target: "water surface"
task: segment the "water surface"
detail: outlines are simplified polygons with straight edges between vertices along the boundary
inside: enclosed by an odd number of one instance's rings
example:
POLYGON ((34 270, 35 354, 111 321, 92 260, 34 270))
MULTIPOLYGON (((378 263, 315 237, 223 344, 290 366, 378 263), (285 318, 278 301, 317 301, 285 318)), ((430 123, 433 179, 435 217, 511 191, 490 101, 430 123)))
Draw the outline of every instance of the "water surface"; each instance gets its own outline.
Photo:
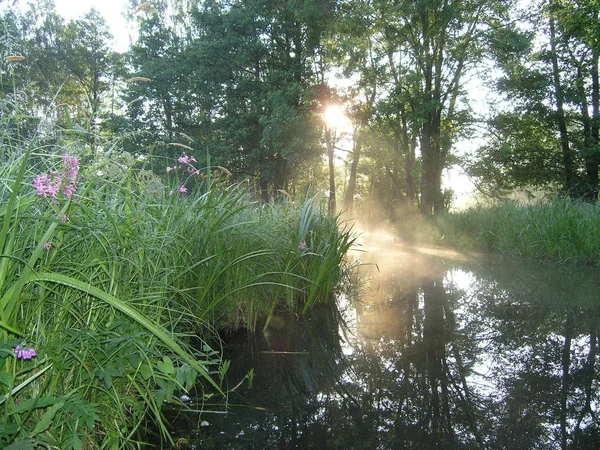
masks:
POLYGON ((229 373, 230 388, 242 380, 251 368, 255 372, 251 389, 245 381, 231 394, 229 415, 202 415, 189 441, 195 448, 242 449, 600 449, 598 413, 598 331, 600 324, 600 273, 592 269, 498 258, 465 256, 446 250, 407 247, 384 235, 366 235, 361 238, 366 251, 353 254, 364 263, 358 280, 362 288, 359 300, 341 294, 338 311, 324 308, 305 318, 278 317, 265 333, 241 334, 231 338, 227 356, 233 361, 229 373))

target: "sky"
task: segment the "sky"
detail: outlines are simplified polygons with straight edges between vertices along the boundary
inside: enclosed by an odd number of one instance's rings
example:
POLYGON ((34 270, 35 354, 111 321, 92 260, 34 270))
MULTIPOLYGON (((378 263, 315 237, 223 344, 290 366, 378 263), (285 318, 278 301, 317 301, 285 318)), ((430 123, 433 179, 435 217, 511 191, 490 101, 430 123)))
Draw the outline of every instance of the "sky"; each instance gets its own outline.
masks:
MULTIPOLYGON (((133 30, 127 23, 123 15, 128 3, 126 0, 54 0, 57 13, 69 20, 78 18, 86 14, 93 7, 106 19, 114 39, 113 47, 116 51, 123 52, 127 50, 130 41, 129 36, 133 30)), ((25 0, 20 0, 20 3, 26 4, 25 0)))

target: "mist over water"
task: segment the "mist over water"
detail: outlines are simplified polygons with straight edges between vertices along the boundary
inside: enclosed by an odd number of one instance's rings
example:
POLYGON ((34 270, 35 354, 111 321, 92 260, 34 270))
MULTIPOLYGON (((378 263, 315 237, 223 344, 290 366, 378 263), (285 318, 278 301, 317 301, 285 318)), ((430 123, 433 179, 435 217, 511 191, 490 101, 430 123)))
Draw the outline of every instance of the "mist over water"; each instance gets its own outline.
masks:
POLYGON ((598 333, 600 314, 597 299, 600 278, 596 270, 482 256, 467 256, 448 250, 430 247, 411 247, 397 241, 390 233, 363 233, 352 256, 363 263, 356 280, 360 289, 358 298, 350 291, 340 295, 337 309, 318 309, 305 318, 279 317, 265 333, 241 334, 229 340, 228 355, 232 361, 228 382, 234 387, 251 368, 255 373, 251 389, 245 383, 230 396, 230 413, 225 416, 202 415, 205 426, 199 427, 200 418, 191 416, 189 429, 183 431, 198 448, 241 449, 474 449, 529 449, 598 448, 598 333))

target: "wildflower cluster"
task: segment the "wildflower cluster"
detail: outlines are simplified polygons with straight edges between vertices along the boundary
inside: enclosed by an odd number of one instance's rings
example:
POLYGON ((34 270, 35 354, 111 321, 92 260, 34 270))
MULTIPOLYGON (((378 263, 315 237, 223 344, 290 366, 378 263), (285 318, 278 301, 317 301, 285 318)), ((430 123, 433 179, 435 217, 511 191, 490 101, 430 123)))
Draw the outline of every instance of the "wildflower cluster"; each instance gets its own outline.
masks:
POLYGON ((37 356, 36 350, 32 348, 25 345, 26 344, 23 344, 16 346, 14 350, 16 357, 19 359, 27 360, 37 356))
POLYGON ((36 189, 36 195, 46 198, 49 197, 56 199, 61 191, 67 198, 71 198, 75 191, 77 186, 77 181, 79 169, 79 161, 77 157, 73 157, 66 154, 63 158, 63 169, 60 171, 53 170, 49 174, 43 173, 36 177, 33 182, 36 189))
MULTIPOLYGON (((200 170, 195 167, 192 163, 198 163, 194 156, 183 155, 177 159, 179 164, 172 167, 168 166, 166 169, 167 174, 172 171, 183 170, 187 176, 186 181, 190 176, 200 175, 200 170)), ((175 192, 184 193, 188 192, 184 181, 176 190, 172 190, 168 193, 171 197, 175 192)))

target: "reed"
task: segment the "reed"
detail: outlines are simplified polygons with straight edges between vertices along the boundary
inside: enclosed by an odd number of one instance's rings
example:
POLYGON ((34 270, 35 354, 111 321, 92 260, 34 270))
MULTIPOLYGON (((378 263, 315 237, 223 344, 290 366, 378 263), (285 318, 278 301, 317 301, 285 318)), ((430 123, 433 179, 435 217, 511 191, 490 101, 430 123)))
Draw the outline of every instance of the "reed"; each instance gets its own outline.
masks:
POLYGON ((0 170, 0 252, 0 436, 1 448, 140 448, 149 426, 157 429, 166 447, 173 444, 162 410, 165 405, 184 405, 180 399, 193 388, 202 396, 227 403, 220 385, 227 364, 214 349, 217 328, 253 327, 280 309, 304 313, 314 304, 332 301, 332 293, 346 272, 343 256, 354 240, 350 230, 318 209, 311 200, 300 206, 287 201, 275 206, 263 206, 252 201, 244 184, 225 188, 196 181, 195 176, 212 168, 190 169, 195 161, 184 155, 178 161, 187 171, 159 178, 133 165, 108 176, 109 162, 94 161, 81 169, 74 155, 64 155, 65 148, 38 148, 33 141, 24 147, 4 148, 5 162, 0 170))
POLYGON ((496 251, 532 258, 597 265, 600 263, 600 206, 560 197, 547 202, 530 205, 524 205, 513 202, 506 202, 490 207, 475 207, 436 218, 433 222, 439 233, 443 235, 445 243, 469 249, 496 251))

